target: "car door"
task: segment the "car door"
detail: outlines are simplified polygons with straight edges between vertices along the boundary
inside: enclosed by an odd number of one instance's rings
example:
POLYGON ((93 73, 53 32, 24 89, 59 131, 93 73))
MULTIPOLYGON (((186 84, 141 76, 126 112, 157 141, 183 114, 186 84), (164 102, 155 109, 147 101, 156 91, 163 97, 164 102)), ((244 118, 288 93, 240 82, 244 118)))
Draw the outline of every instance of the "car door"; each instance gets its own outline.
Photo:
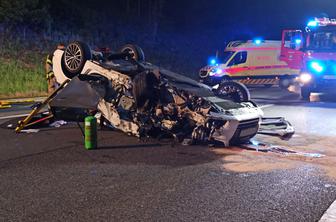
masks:
POLYGON ((291 69, 301 69, 303 62, 303 52, 301 51, 303 44, 303 38, 302 31, 300 30, 284 30, 282 36, 282 38, 280 60, 286 62, 291 69))
POLYGON ((248 72, 247 57, 247 51, 240 51, 235 54, 235 55, 229 62, 227 66, 226 72, 229 73, 229 74, 231 77, 240 76, 244 73, 244 74, 248 74, 245 72, 248 72))

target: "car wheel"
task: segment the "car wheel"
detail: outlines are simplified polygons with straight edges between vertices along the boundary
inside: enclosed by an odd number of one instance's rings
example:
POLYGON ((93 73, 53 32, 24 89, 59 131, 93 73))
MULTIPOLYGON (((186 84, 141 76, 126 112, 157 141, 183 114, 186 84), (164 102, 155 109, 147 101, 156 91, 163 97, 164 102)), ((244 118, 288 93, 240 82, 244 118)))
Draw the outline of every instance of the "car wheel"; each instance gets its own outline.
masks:
POLYGON ((302 100, 309 101, 310 101, 310 95, 312 91, 311 87, 307 86, 302 86, 301 89, 301 94, 302 100))
POLYGON ((62 70, 66 77, 70 78, 70 79, 79 74, 81 74, 81 72, 87 60, 91 60, 92 58, 91 50, 89 46, 85 43, 77 41, 70 43, 66 48, 62 57, 62 70))
POLYGON ((215 92, 216 95, 221 98, 231 100, 235 102, 242 102, 249 101, 250 99, 250 95, 249 91, 246 86, 240 83, 232 81, 225 81, 221 82, 218 88, 215 92))
POLYGON ((289 85, 290 87, 291 81, 288 79, 280 79, 279 83, 279 87, 282 89, 288 89, 289 85))
POLYGON ((130 44, 127 44, 120 48, 120 52, 124 53, 126 52, 130 54, 131 58, 135 60, 136 61, 140 62, 144 62, 145 60, 145 56, 143 51, 139 46, 130 44))
POLYGON ((142 72, 135 76, 133 80, 133 84, 132 93, 135 100, 136 106, 139 110, 149 110, 155 106, 156 106, 159 100, 159 81, 156 76, 152 73, 150 72, 151 73, 142 72))

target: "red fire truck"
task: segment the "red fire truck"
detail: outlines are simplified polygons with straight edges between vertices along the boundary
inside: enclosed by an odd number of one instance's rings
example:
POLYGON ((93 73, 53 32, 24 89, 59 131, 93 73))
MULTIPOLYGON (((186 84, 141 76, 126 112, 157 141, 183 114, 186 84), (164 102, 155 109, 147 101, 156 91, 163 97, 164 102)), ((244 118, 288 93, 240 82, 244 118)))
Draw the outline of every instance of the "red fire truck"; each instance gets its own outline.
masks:
POLYGON ((312 92, 316 92, 336 86, 336 19, 322 18, 316 18, 313 20, 309 21, 305 30, 284 30, 282 36, 282 40, 280 60, 285 61, 291 69, 299 68, 301 71, 299 77, 299 81, 301 84, 301 94, 303 99, 309 100, 310 94, 312 92))

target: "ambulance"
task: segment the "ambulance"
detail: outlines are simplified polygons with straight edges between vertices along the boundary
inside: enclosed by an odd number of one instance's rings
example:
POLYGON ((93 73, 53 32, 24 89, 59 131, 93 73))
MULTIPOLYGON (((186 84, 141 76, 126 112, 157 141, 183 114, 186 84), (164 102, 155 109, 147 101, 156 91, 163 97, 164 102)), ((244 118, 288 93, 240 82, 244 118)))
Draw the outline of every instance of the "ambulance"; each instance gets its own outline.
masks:
MULTIPOLYGON (((277 85, 286 88, 300 75, 300 67, 290 67, 287 62, 281 60, 281 54, 282 42, 278 41, 255 39, 256 40, 240 41, 234 41, 229 43, 226 47, 223 53, 218 55, 209 61, 209 65, 201 69, 199 73, 200 81, 206 84, 213 86, 218 84, 225 80, 234 80, 242 83, 246 85, 261 85, 268 86, 277 85)), ((294 45, 290 46, 291 42, 287 42, 289 47, 296 48, 302 43, 298 41, 294 41, 294 45)))

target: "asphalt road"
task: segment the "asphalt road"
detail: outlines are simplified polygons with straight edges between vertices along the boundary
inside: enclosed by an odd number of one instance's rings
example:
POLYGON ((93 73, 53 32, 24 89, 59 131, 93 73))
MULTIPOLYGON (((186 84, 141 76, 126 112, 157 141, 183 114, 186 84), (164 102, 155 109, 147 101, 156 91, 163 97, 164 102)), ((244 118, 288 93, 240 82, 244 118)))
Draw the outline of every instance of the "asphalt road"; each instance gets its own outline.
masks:
POLYGON ((25 112, 29 105, 17 107, 13 110, 0 110, 0 174, 0 221, 318 221, 329 206, 336 198, 336 128, 336 103, 332 99, 314 103, 301 102, 297 95, 274 88, 268 89, 255 88, 251 90, 252 96, 258 104, 262 106, 266 116, 284 116, 292 123, 296 130, 296 135, 289 141, 259 135, 254 140, 265 143, 284 146, 300 152, 325 154, 323 158, 314 158, 281 154, 249 151, 237 147, 223 148, 209 148, 205 146, 190 146, 172 145, 170 141, 159 141, 155 140, 141 141, 118 132, 107 130, 99 131, 99 150, 89 151, 84 150, 80 129, 72 124, 58 128, 43 128, 38 133, 24 134, 16 134, 11 130, 5 128, 11 119, 1 119, 5 116, 25 112))

